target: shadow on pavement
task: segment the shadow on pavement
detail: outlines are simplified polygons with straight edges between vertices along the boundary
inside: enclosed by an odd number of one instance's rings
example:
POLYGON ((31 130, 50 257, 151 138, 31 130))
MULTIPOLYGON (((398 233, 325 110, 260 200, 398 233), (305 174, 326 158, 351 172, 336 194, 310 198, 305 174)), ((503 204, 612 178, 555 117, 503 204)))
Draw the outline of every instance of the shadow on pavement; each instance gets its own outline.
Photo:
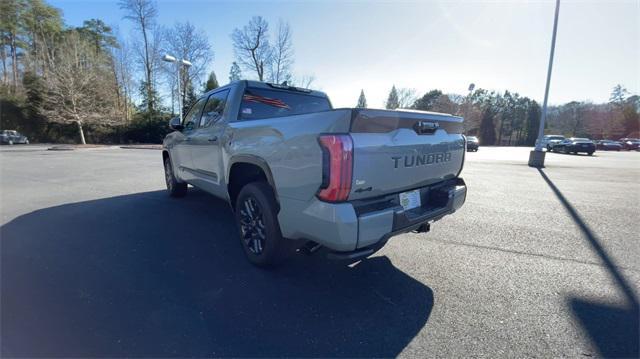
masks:
POLYGON ((639 329, 640 323, 639 318, 640 314, 638 298, 629 284, 601 243, 600 239, 594 234, 576 210, 544 172, 538 168, 539 172, 578 227, 587 241, 600 258, 627 302, 625 307, 616 307, 609 304, 599 303, 579 298, 570 298, 569 303, 575 315, 600 352, 605 357, 638 357, 640 353, 640 333, 639 329))
POLYGON ((389 357, 398 355, 426 324, 434 302, 432 290, 400 271, 385 257, 375 257, 350 267, 313 257, 295 257, 278 270, 265 271, 254 268, 244 259, 231 213, 226 204, 200 191, 191 190, 186 198, 179 200, 169 199, 162 190, 51 207, 18 217, 0 228, 1 272, 1 356, 62 356, 157 357, 164 356, 317 357, 340 356, 389 357))

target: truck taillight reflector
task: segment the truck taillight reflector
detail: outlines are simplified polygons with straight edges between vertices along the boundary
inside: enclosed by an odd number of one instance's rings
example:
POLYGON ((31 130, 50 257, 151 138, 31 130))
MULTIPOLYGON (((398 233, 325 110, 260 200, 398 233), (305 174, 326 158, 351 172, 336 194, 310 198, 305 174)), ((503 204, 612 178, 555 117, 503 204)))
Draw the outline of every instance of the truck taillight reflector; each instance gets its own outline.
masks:
POLYGON ((353 157, 353 143, 350 135, 323 135, 319 137, 319 142, 323 152, 323 183, 317 195, 321 200, 325 201, 334 202, 345 201, 348 197, 351 190, 353 157))

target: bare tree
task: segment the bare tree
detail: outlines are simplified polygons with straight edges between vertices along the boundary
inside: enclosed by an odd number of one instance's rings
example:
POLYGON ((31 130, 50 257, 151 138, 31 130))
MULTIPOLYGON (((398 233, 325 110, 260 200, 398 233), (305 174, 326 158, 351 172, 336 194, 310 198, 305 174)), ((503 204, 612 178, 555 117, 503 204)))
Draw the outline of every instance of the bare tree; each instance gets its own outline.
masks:
MULTIPOLYGON (((177 23, 171 28, 165 30, 164 50, 179 59, 184 59, 190 61, 193 65, 187 68, 183 67, 178 77, 180 81, 180 88, 187 89, 188 85, 200 83, 206 72, 207 68, 213 59, 213 52, 205 32, 201 30, 199 31, 190 22, 177 23)), ((174 64, 168 63, 164 67, 165 71, 168 75, 169 80, 172 84, 176 84, 176 77, 177 73, 174 64)), ((183 91, 182 96, 183 103, 186 103, 186 99, 187 91, 183 91)))
POLYGON ((120 109, 124 117, 125 121, 129 122, 131 115, 131 100, 133 93, 133 69, 132 56, 130 44, 123 40, 120 40, 118 48, 114 48, 112 54, 116 80, 121 89, 122 95, 122 103, 120 109))
POLYGON ((289 81, 289 85, 307 89, 309 89, 315 81, 316 79, 314 75, 304 75, 300 76, 292 77, 287 81, 289 81))
POLYGON ((278 26, 276 39, 271 51, 271 58, 269 70, 269 81, 276 83, 280 83, 284 81, 290 81, 292 76, 291 72, 291 68, 293 64, 293 51, 291 30, 289 24, 281 20, 280 19, 278 26))
POLYGON ((45 105, 46 113, 50 120, 58 122, 77 124, 81 143, 86 143, 82 125, 88 122, 115 123, 116 119, 113 113, 114 104, 112 90, 113 86, 109 82, 113 79, 102 53, 95 53, 92 49, 92 45, 76 31, 72 30, 65 34, 56 53, 56 65, 50 68, 50 73, 46 80, 48 90, 45 97, 45 105))
POLYGON ((147 99, 147 108, 150 120, 153 115, 155 104, 153 99, 155 98, 154 89, 154 71, 158 60, 153 51, 154 44, 153 31, 157 14, 155 2, 151 0, 120 0, 119 4, 120 8, 126 12, 124 18, 132 21, 141 32, 143 39, 143 47, 141 53, 145 76, 145 83, 144 83, 147 99))
POLYGON ((271 59, 271 49, 268 38, 268 22, 258 15, 249 20, 251 21, 241 29, 236 28, 233 32, 231 36, 233 43, 234 51, 237 62, 248 71, 255 71, 259 81, 264 81, 265 75, 265 68, 269 67, 271 59))
POLYGON ((404 109, 410 108, 415 102, 417 98, 416 90, 411 88, 398 88, 397 91, 399 108, 404 109))

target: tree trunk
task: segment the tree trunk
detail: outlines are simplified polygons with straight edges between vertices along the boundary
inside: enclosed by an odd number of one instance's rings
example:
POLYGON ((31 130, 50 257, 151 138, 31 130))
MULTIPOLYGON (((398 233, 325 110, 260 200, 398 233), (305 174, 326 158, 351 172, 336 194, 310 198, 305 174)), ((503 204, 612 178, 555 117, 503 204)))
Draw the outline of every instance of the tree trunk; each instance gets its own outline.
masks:
POLYGON ((0 56, 2 60, 3 72, 3 78, 2 80, 5 85, 8 83, 7 71, 6 58, 7 58, 6 53, 6 49, 3 45, 0 50, 0 56))
POLYGON ((12 67, 13 89, 13 93, 15 93, 17 88, 18 71, 17 58, 17 52, 16 37, 12 32, 10 42, 10 47, 12 62, 12 67))
POLYGON ((145 23, 143 19, 141 25, 143 36, 145 51, 145 72, 147 83, 146 82, 147 102, 147 107, 149 114, 149 122, 153 121, 152 120, 153 112, 154 105, 152 97, 152 83, 151 85, 152 77, 152 70, 150 62, 149 49, 148 40, 145 23))
POLYGON ((81 144, 86 145, 85 137, 83 131, 83 129, 81 121, 76 121, 76 122, 78 126, 79 133, 81 141, 81 144))

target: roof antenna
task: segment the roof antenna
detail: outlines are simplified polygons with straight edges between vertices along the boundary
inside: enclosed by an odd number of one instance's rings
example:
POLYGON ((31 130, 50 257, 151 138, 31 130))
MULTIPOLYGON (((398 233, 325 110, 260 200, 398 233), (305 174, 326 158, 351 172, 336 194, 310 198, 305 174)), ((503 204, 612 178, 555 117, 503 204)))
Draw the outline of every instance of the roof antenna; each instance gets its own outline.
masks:
POLYGON ((281 85, 286 86, 288 86, 288 81, 283 81, 281 84, 281 85))

